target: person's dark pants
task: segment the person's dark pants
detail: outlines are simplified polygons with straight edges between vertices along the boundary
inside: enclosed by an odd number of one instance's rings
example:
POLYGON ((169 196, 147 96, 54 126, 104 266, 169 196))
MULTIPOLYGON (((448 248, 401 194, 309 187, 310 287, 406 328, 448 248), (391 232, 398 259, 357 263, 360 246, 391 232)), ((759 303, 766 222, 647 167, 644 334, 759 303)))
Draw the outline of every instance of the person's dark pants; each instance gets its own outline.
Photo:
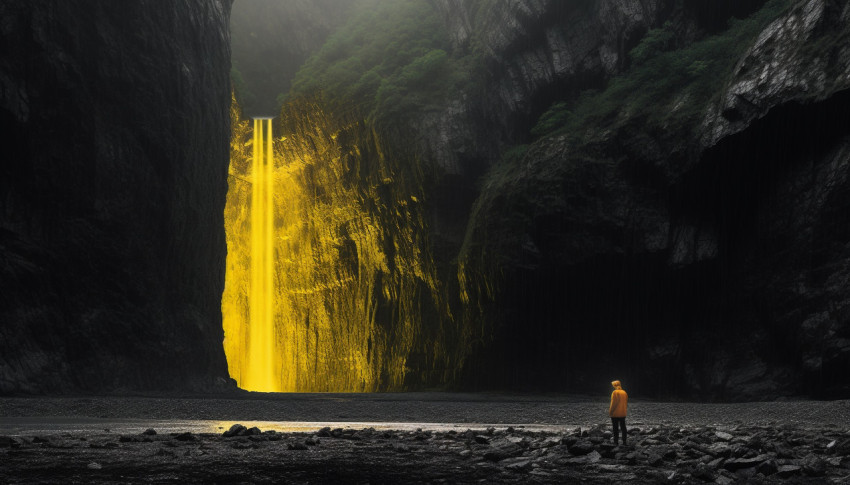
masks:
POLYGON ((625 417, 611 417, 613 429, 614 441, 615 445, 619 443, 619 438, 620 430, 622 430, 623 444, 626 445, 627 443, 627 432, 625 422, 625 417))

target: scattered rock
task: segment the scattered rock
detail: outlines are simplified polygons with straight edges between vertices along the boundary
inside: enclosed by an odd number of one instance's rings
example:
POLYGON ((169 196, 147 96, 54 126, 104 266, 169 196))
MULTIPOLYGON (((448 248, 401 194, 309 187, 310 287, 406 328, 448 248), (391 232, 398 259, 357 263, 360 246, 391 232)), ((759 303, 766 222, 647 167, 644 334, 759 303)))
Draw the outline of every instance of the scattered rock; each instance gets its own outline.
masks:
POLYGON ((140 434, 143 434, 141 435, 153 436, 157 434, 157 433, 153 428, 149 428, 140 434))
POLYGON ((533 470, 529 473, 529 475, 542 479, 548 479, 552 477, 552 473, 546 471, 538 468, 533 470))
POLYGON ((259 445, 256 443, 250 442, 240 442, 242 441, 233 443, 231 447, 238 450, 253 449, 258 449, 259 445))
POLYGON ((827 463, 823 459, 813 454, 809 454, 803 459, 802 468, 803 473, 810 476, 819 477, 826 475, 827 463))
POLYGON ((523 448, 516 444, 506 441, 491 448, 483 455, 484 459, 496 462, 522 454, 523 448))
POLYGON ((783 465, 778 467, 776 474, 777 475, 783 478, 787 478, 801 474, 802 467, 795 465, 783 465))
POLYGON ((752 458, 735 458, 727 460, 723 465, 726 470, 735 471, 755 467, 771 458, 767 455, 759 455, 752 458))
POLYGON ((781 445, 774 446, 774 450, 779 458, 793 458, 794 455, 791 449, 781 445))
POLYGON ((238 423, 231 426, 231 428, 223 433, 223 437, 227 438, 237 436, 241 436, 247 429, 246 427, 238 423))
POLYGON ((691 472, 691 475, 696 478, 706 481, 713 481, 717 476, 715 470, 707 465, 702 463, 698 463, 691 472))
POLYGON ((330 427, 325 427, 321 429, 317 432, 317 436, 322 437, 330 437, 332 436, 330 427))
POLYGON ((767 460, 757 466, 757 471, 762 474, 766 476, 772 475, 776 473, 778 469, 776 462, 773 460, 767 460))
MULTIPOLYGON (((490 434, 407 431, 392 433, 390 439, 381 431, 324 428, 320 433, 344 439, 360 440, 357 445, 372 451, 376 446, 388 453, 412 453, 422 451, 424 456, 455 456, 455 460, 472 458, 468 463, 480 472, 479 478, 493 477, 489 473, 500 473, 509 480, 545 480, 559 477, 567 481, 580 477, 592 480, 618 482, 629 476, 634 480, 662 483, 761 483, 779 480, 823 480, 827 477, 839 482, 846 473, 842 467, 850 468, 850 460, 827 450, 840 448, 842 438, 824 439, 816 433, 797 430, 772 432, 742 426, 730 441, 721 440, 711 428, 680 431, 662 429, 651 435, 661 444, 647 445, 645 441, 634 447, 615 447, 610 441, 594 445, 593 440, 599 438, 600 430, 592 427, 586 430, 587 438, 561 437, 552 434, 514 430, 511 434, 499 429, 490 434), (777 445, 801 440, 803 444, 791 448, 794 458, 778 458, 777 445), (749 443, 759 443, 757 452, 749 443), (571 445, 557 446, 565 442, 571 445)), ((237 438, 225 441, 212 434, 175 433, 167 440, 158 441, 161 447, 154 452, 161 457, 190 457, 206 454, 205 446, 215 447, 217 442, 238 450, 265 448, 268 453, 278 449, 261 442, 285 440, 287 450, 307 451, 319 444, 319 435, 267 431, 235 425, 226 433, 237 438), (182 444, 191 441, 201 442, 200 448, 182 444)), ((51 447, 56 443, 80 448, 78 438, 62 439, 57 436, 51 442, 46 438, 21 438, 23 445, 36 444, 51 447)), ((116 436, 111 438, 124 443, 154 441, 144 434, 116 436)), ((90 448, 120 448, 117 442, 90 441, 90 448)), ((0 436, 0 446, 11 446, 19 438, 0 436)), ((335 454, 334 447, 322 451, 335 454)), ((134 445, 128 445, 123 449, 132 450, 134 445)), ((100 461, 108 467, 110 462, 100 461)))
POLYGON ((571 454, 580 456, 588 454, 594 450, 593 444, 586 440, 579 440, 568 446, 568 450, 571 454))
POLYGON ((833 453, 840 456, 850 456, 850 439, 845 439, 834 446, 833 453))
POLYGON ((647 455, 647 463, 651 466, 655 467, 660 466, 663 462, 663 458, 659 455, 655 453, 651 453, 647 455))
POLYGON ((528 458, 522 457, 517 457, 515 458, 509 458, 504 460, 502 464, 506 469, 517 472, 530 471, 532 468, 532 460, 528 458))
POLYGON ((718 432, 715 432, 715 436, 719 439, 723 441, 729 441, 733 439, 733 435, 730 434, 725 432, 720 431, 716 431, 718 432))
POLYGON ((755 467, 750 467, 748 468, 743 468, 735 471, 735 475, 738 479, 743 480, 745 484, 752 478, 756 475, 757 471, 755 467))
POLYGON ((561 444, 568 447, 571 446, 576 443, 579 439, 573 436, 565 436, 567 437, 563 437, 560 441, 560 445, 561 444))
POLYGON ((617 448, 611 443, 604 443, 600 446, 601 454, 604 458, 615 458, 616 454, 614 450, 617 448))
POLYGON ((100 470, 103 468, 101 464, 96 462, 90 462, 89 464, 88 462, 87 468, 91 470, 100 470))
POLYGON ((89 447, 93 449, 113 449, 121 447, 118 443, 114 442, 109 442, 103 443, 97 442, 95 443, 90 443, 89 447))

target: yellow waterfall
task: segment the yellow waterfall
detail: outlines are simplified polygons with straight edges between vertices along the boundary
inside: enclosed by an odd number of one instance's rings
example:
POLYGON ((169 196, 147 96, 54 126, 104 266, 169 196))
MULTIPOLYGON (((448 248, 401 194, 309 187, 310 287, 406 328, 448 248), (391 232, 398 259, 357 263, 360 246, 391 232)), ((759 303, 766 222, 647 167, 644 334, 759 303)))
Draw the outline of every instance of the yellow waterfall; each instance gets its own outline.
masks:
POLYGON ((404 165, 406 159, 387 156, 363 122, 341 122, 313 104, 290 105, 280 120, 278 138, 272 138, 272 119, 241 120, 235 100, 232 112, 231 162, 225 219, 228 253, 222 308, 225 350, 230 374, 242 389, 265 392, 363 392, 406 389, 408 382, 442 383, 456 366, 450 356, 456 330, 440 295, 442 290, 426 241, 420 186, 404 165))
POLYGON ((250 271, 250 296, 248 329, 248 343, 246 365, 240 384, 244 388, 257 391, 270 392, 280 391, 280 370, 276 362, 276 337, 274 321, 274 266, 274 200, 273 196, 274 182, 274 154, 272 140, 272 119, 253 119, 253 151, 251 175, 251 248, 250 271))

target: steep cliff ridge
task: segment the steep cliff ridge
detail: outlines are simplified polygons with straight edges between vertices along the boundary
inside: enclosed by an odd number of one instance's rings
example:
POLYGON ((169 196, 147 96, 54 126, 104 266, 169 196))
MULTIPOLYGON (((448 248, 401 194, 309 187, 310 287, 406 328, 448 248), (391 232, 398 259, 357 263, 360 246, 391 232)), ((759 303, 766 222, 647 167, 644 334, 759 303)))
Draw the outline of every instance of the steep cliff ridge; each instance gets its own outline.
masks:
POLYGON ((113 2, 77 0, 69 1, 10 1, 0 5, 2 23, 0 51, 0 121, 6 149, 0 180, 0 322, 0 390, 4 392, 46 392, 79 390, 200 389, 227 382, 220 311, 225 251, 222 210, 225 201, 229 130, 229 1, 113 2))
POLYGON ((593 87, 619 71, 626 64, 626 54, 649 28, 659 25, 672 13, 672 2, 648 1, 559 2, 546 0, 522 2, 508 1, 496 2, 433 0, 433 4, 443 18, 457 56, 473 52, 485 57, 486 70, 478 75, 482 88, 469 93, 458 93, 459 100, 441 112, 428 115, 421 123, 421 129, 427 132, 442 130, 441 136, 423 137, 423 151, 450 174, 478 170, 492 162, 507 144, 525 141, 528 135, 525 127, 543 112, 553 98, 593 87))
MULTIPOLYGON (((725 399, 752 399, 799 393, 832 397, 848 395, 848 380, 837 370, 848 365, 848 347, 845 305, 846 231, 842 230, 848 127, 844 113, 847 108, 847 6, 839 2, 810 0, 787 7, 771 1, 752 20, 733 22, 728 30, 659 54, 642 65, 631 66, 607 86, 551 112, 566 127, 538 140, 490 172, 475 206, 467 240, 468 260, 500 265, 503 284, 493 297, 494 343, 469 374, 471 382, 479 382, 485 366, 499 361, 510 385, 540 387, 553 377, 580 388, 611 375, 623 376, 647 392, 725 399), (706 53, 736 51, 737 64, 729 72, 706 53), (752 38, 748 32, 768 21, 752 38), (659 82, 665 91, 652 91, 659 82)), ((645 43, 675 37, 676 23, 645 37, 645 43)))
MULTIPOLYGON (((416 2, 400 2, 390 13, 401 23, 420 18, 415 28, 393 33, 404 40, 383 51, 387 41, 367 28, 387 16, 366 13, 334 35, 297 75, 293 96, 315 93, 328 112, 358 106, 379 147, 412 147, 415 156, 393 168, 404 171, 412 162, 424 175, 420 201, 439 294, 450 311, 421 320, 421 329, 456 347, 445 384, 462 388, 593 390, 617 376, 646 394, 712 399, 751 399, 803 393, 819 396, 846 396, 848 382, 835 370, 846 364, 846 328, 842 314, 845 235, 841 216, 846 127, 840 114, 846 107, 846 7, 838 2, 781 0, 734 2, 633 1, 629 2, 467 1, 431 0, 431 12, 416 2), (404 53, 382 63, 381 52, 404 53), (443 24, 433 26, 434 11, 443 24)), ((364 153, 358 170, 378 170, 380 158, 364 153)), ((410 376, 425 369, 411 357, 410 376)))

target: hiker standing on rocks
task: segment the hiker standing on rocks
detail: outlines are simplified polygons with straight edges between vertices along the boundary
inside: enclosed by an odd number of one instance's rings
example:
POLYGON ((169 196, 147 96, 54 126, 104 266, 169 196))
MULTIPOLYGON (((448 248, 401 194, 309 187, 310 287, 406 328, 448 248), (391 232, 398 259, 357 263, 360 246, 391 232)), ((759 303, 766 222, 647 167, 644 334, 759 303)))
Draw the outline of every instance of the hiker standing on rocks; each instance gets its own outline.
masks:
POLYGON ((614 389, 611 395, 611 400, 609 408, 609 415, 612 421, 614 442, 615 446, 619 444, 619 433, 622 429, 623 443, 624 447, 627 443, 627 432, 625 422, 625 418, 627 414, 627 408, 628 394, 622 389, 620 380, 610 382, 614 389))

